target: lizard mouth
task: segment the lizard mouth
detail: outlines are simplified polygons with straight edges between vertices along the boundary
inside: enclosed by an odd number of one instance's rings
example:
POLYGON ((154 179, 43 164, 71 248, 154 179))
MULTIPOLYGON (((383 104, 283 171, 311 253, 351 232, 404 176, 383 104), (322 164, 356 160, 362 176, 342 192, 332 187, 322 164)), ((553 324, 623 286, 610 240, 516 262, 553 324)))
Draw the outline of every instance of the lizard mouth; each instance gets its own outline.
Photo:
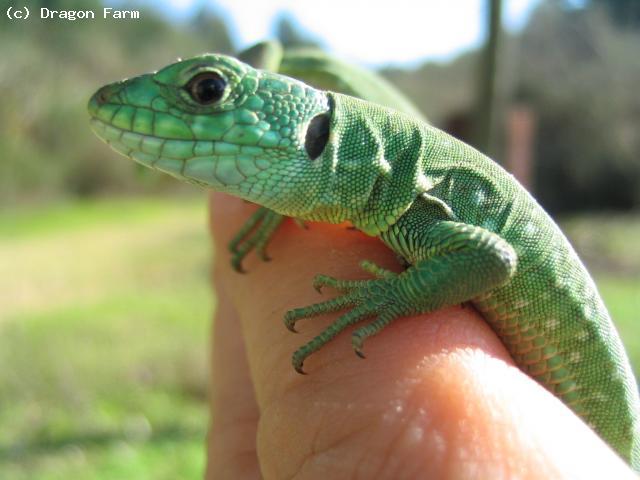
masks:
POLYGON ((102 140, 119 153, 132 159, 146 166, 155 168, 155 164, 161 157, 159 154, 162 141, 158 138, 129 131, 119 128, 98 118, 94 117, 90 119, 90 126, 94 133, 102 140))
POLYGON ((90 120, 91 127, 98 137, 119 153, 149 168, 161 171, 182 180, 202 186, 219 187, 230 187, 241 184, 248 178, 269 167, 269 162, 260 158, 257 146, 254 150, 223 141, 201 140, 179 140, 162 138, 133 132, 119 128, 95 117, 90 120))
POLYGON ((114 126, 104 121, 94 117, 90 121, 90 125, 95 134, 117 152, 149 168, 159 170, 178 178, 183 178, 186 166, 186 159, 168 157, 162 152, 165 141, 162 139, 125 130, 114 126))

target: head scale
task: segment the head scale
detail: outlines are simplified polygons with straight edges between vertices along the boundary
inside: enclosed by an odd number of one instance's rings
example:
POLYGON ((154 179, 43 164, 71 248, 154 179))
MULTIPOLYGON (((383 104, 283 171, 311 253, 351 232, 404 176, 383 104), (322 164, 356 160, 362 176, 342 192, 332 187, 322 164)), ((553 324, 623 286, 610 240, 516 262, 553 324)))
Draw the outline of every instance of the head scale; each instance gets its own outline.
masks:
POLYGON ((96 92, 89 102, 92 127, 97 135, 119 152, 146 166, 163 171, 183 180, 227 192, 269 207, 286 214, 305 217, 322 195, 320 191, 329 183, 322 178, 325 174, 320 157, 328 141, 332 103, 328 95, 291 78, 254 69, 230 57, 219 55, 207 54, 170 65, 157 72, 140 76, 105 86, 96 92))

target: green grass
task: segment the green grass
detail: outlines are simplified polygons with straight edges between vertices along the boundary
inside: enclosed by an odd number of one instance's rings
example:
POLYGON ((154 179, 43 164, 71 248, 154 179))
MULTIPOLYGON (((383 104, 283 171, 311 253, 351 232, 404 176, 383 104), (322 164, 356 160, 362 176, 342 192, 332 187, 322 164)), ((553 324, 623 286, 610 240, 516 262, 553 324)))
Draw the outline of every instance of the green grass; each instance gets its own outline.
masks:
POLYGON ((0 212, 0 238, 17 237, 27 238, 36 236, 41 233, 46 235, 57 233, 67 234, 92 227, 116 223, 123 226, 133 224, 139 221, 166 214, 167 210, 174 211, 183 207, 183 203, 193 204, 192 200, 186 199, 174 201, 161 201, 151 198, 140 198, 133 200, 119 200, 57 203, 45 208, 29 206, 20 207, 0 212))
POLYGON ((561 226, 584 261, 591 272, 624 343, 637 376, 640 372, 640 218, 637 212, 627 213, 612 213, 584 214, 560 220, 561 226))
POLYGON ((569 218, 562 222, 563 228, 580 254, 592 271, 606 271, 629 277, 640 278, 640 216, 638 212, 621 213, 611 212, 612 213, 584 214, 569 218))
MULTIPOLYGON (((184 479, 201 478, 204 466, 204 438, 206 433, 207 345, 213 301, 208 281, 210 254, 206 225, 205 198, 105 200, 34 207, 0 213, 0 449, 0 479, 184 479)), ((612 215, 575 217, 562 224, 589 265, 627 346, 636 371, 640 371, 640 253, 634 232, 640 232, 640 217, 612 215)))
POLYGON ((640 372, 640 218, 637 212, 625 213, 612 213, 584 214, 561 220, 561 226, 592 273, 617 328, 622 338, 637 376, 640 372))
POLYGON ((637 378, 640 372, 640 275, 625 277, 615 277, 609 274, 596 274, 595 280, 625 345, 637 378))
POLYGON ((0 478, 23 479, 154 479, 201 478, 204 465, 204 440, 207 422, 206 399, 207 340, 213 303, 208 280, 210 254, 204 198, 182 199, 173 197, 165 200, 145 199, 64 204, 0 214, 0 263, 4 272, 0 281, 0 478))

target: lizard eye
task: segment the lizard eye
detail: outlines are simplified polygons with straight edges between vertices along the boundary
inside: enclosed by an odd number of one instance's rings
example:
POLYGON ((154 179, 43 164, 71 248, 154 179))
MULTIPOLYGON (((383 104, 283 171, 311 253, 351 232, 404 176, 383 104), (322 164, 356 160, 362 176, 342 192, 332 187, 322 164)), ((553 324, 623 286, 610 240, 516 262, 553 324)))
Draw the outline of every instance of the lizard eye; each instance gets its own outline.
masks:
POLYGON ((198 103, 202 105, 209 105, 218 101, 223 97, 227 83, 225 79, 219 74, 215 72, 204 72, 193 77, 186 86, 186 88, 191 97, 198 103))

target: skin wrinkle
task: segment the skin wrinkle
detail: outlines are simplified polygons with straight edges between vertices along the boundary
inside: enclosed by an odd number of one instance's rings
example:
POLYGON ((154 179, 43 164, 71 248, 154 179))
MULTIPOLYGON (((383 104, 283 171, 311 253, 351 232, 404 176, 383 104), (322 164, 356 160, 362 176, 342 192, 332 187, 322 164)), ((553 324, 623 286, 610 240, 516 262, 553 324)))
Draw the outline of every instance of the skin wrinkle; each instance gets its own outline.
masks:
MULTIPOLYGON (((393 470, 397 470, 398 459, 394 458, 394 453, 398 450, 397 445, 401 437, 404 433, 404 428, 402 428, 402 421, 400 425, 392 439, 391 438, 382 450, 382 454, 379 456, 382 460, 377 463, 379 465, 373 475, 370 475, 363 478, 385 478, 380 474, 389 468, 390 465, 395 464, 393 470)), ((400 449, 400 454, 406 454, 407 452, 400 449)), ((387 475, 386 478, 397 478, 387 475)))
MULTIPOLYGON (((304 470, 306 466, 310 465, 313 470, 313 467, 322 456, 326 455, 335 450, 340 451, 341 445, 346 444, 351 446, 353 445, 352 440, 360 435, 372 427, 369 425, 364 425, 361 427, 352 429, 345 435, 333 438, 331 443, 319 449, 314 448, 312 444, 307 455, 303 459, 299 467, 291 478, 296 478, 296 475, 301 474, 304 470)), ((363 451, 363 456, 367 458, 367 448, 361 441, 359 450, 363 451)), ((320 433, 322 428, 317 428, 314 440, 320 433)), ((350 471, 352 478, 355 472, 355 468, 350 471)), ((318 423, 318 427, 322 426, 318 423)))
POLYGON ((351 473, 350 474, 350 478, 352 479, 356 479, 358 478, 360 474, 359 473, 361 470, 363 464, 369 457, 366 452, 362 449, 359 459, 355 462, 354 463, 354 467, 351 473))
MULTIPOLYGON (((250 369, 253 379, 266 378, 270 376, 267 372, 278 371, 278 366, 282 364, 285 359, 288 364, 288 347, 290 340, 284 336, 275 337, 274 343, 262 345, 259 354, 260 362, 250 364, 250 369)), ((287 392, 287 385, 291 388, 295 388, 295 382, 286 382, 284 388, 279 384, 280 378, 276 378, 276 381, 263 384, 261 389, 257 394, 260 405, 264 406, 275 402, 275 398, 287 392)), ((242 324, 244 330, 251 321, 243 318, 242 324)), ((271 313, 282 311, 283 310, 274 308, 271 313)), ((251 341, 251 332, 247 332, 247 336, 251 341)), ((279 325, 274 325, 273 328, 281 327, 279 325)), ((286 330, 283 326, 281 331, 286 332, 286 330)), ((255 343, 255 340, 250 343, 255 343)))

